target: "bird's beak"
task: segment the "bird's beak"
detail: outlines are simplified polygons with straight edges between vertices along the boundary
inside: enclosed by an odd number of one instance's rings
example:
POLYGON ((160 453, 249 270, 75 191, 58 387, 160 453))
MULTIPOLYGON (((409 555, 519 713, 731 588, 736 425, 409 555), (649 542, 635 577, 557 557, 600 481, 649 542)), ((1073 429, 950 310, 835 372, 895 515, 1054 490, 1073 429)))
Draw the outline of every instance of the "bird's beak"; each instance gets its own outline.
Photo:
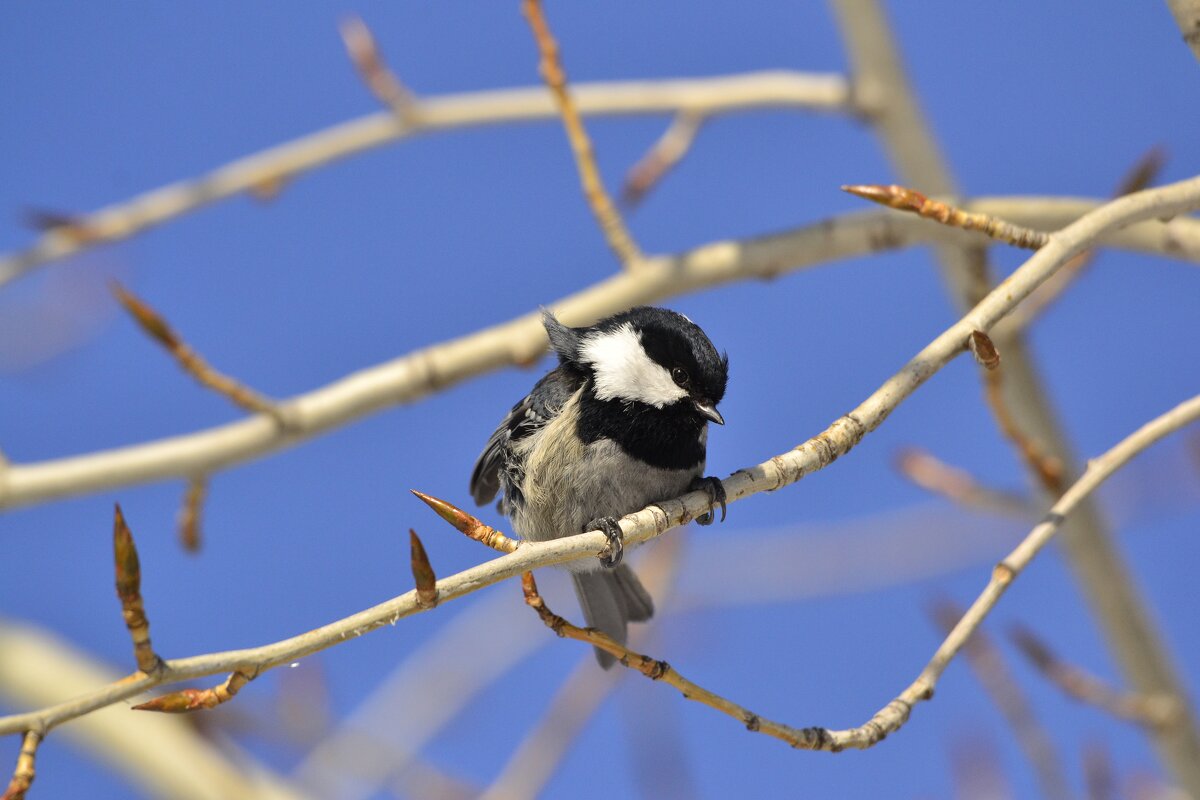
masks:
POLYGON ((705 402, 698 400, 693 400, 694 407, 702 416, 715 423, 721 425, 725 424, 724 417, 720 414, 712 403, 705 402))

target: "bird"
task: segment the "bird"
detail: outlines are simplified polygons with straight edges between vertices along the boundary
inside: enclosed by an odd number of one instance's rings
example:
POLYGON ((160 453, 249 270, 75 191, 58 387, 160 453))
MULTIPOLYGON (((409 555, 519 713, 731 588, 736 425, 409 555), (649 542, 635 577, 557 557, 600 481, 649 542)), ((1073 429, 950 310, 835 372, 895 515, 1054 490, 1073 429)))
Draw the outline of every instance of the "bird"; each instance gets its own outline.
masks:
MULTIPOLYGON (((711 525, 718 505, 725 520, 726 496, 721 480, 705 476, 708 423, 725 424, 717 406, 725 396, 729 356, 719 353, 703 330, 684 315, 667 309, 642 306, 618 313, 585 327, 567 327, 546 309, 541 318, 559 365, 543 376, 497 427, 477 461, 470 480, 470 492, 477 505, 485 505, 499 494, 498 511, 510 518, 514 532, 524 540, 545 541, 593 530, 603 530, 609 543, 597 560, 578 560, 567 563, 586 622, 624 645, 629 622, 646 622, 654 613, 653 600, 629 565, 621 563, 624 548, 618 518, 699 488, 708 491, 711 508, 696 521, 711 525)), ((609 669, 616 659, 596 647, 596 656, 602 668, 609 669)))

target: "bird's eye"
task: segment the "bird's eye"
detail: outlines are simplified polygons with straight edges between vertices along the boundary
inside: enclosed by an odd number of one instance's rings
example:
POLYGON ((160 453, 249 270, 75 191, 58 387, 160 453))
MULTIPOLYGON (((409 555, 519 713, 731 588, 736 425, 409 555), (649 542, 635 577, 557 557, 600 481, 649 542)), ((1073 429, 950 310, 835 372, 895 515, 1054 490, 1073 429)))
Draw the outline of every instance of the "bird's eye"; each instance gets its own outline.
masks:
POLYGON ((690 377, 687 371, 680 367, 676 367, 672 369, 672 378, 676 384, 682 387, 688 384, 690 377))

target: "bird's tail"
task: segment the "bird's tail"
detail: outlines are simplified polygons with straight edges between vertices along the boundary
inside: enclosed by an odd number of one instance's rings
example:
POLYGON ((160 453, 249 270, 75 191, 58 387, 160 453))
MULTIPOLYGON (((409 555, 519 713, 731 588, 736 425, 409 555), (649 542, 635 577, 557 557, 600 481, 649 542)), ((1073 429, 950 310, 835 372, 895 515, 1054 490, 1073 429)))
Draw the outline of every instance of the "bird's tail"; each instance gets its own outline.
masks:
MULTIPOLYGON (((614 569, 585 572, 572 572, 576 591, 588 626, 599 629, 623 645, 626 641, 627 622, 641 622, 650 619, 654 611, 652 599, 630 567, 623 564, 614 569)), ((613 656, 597 648, 595 652, 598 661, 604 669, 610 668, 616 660, 613 656)))

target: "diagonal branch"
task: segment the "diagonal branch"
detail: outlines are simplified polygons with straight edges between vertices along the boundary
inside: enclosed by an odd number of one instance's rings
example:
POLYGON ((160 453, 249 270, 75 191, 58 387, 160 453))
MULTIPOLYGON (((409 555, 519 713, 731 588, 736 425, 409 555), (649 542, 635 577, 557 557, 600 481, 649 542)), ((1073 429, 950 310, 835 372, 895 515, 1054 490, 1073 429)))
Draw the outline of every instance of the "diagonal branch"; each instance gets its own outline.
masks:
MULTIPOLYGON (((215 202, 264 187, 279 186, 293 178, 346 157, 422 133, 433 133, 460 128, 558 118, 558 110, 543 86, 425 97, 414 100, 410 124, 404 126, 389 110, 363 116, 235 160, 198 177, 169 184, 87 214, 70 217, 71 225, 54 227, 25 249, 0 256, 0 286, 38 266, 101 244, 121 240, 215 202)), ((654 81, 604 82, 577 85, 572 94, 580 114, 587 116, 674 114, 686 110, 713 116, 759 109, 784 108, 834 112, 849 110, 850 97, 846 81, 840 75, 771 71, 707 78, 654 81)))
MULTIPOLYGON (((0 509, 140 483, 212 473, 262 457, 392 406, 409 403, 499 367, 533 362, 546 347, 539 314, 531 313, 500 325, 438 344, 354 373, 280 403, 289 426, 282 430, 273 420, 255 417, 188 434, 110 450, 0 469, 0 509)), ((560 317, 576 324, 594 320, 634 305, 647 304, 701 289, 743 280, 767 279, 829 261, 930 242, 961 243, 965 233, 927 224, 917 218, 886 213, 858 213, 833 218, 778 234, 739 241, 718 241, 679 254, 648 259, 636 273, 622 273, 551 304, 560 317)), ((1100 231, 1088 240, 1200 262, 1200 219, 1178 216, 1168 223, 1153 220, 1100 231)), ((1064 226, 1099 206, 1093 201, 1040 198, 993 198, 972 204, 973 210, 996 210, 1007 218, 1052 227, 1064 226)))
MULTIPOLYGON (((879 0, 832 0, 851 62, 855 98, 881 136, 902 182, 922 187, 934 195, 957 195, 955 183, 913 95, 879 0)), ((1182 685, 1148 611, 1114 545, 1111 532, 1095 503, 1086 501, 1064 531, 1061 547, 1117 660, 1130 683, 1140 691, 1182 695, 1182 685)), ((1012 410, 1018 428, 1043 446, 1047 455, 1061 463, 1067 480, 1078 473, 1065 434, 1018 331, 999 341, 1007 359, 1004 406, 1012 410)), ((1182 788, 1200 797, 1200 730, 1189 712, 1180 726, 1151 733, 1159 755, 1182 788)), ((940 247, 937 252, 944 279, 960 309, 971 308, 990 287, 986 252, 977 247, 940 247)))
POLYGON ((1071 698, 1099 708, 1118 718, 1149 726, 1166 727, 1178 722, 1184 707, 1178 698, 1164 695, 1147 695, 1118 689, 1077 667, 1060 660, 1042 640, 1026 627, 1017 625, 1010 628, 1010 637, 1022 654, 1052 683, 1071 698))
MULTIPOLYGON (((813 438, 791 450, 729 476, 723 481, 728 503, 787 486, 824 467, 852 449, 868 433, 878 427, 907 397, 963 351, 972 331, 986 331, 1073 256, 1105 232, 1151 217, 1179 214, 1200 204, 1199 177, 1118 199, 1099 208, 1059 232, 1009 277, 1005 286, 989 293, 975 308, 931 342, 865 400, 813 438)), ((153 675, 134 675, 81 697, 38 711, 0 718, 0 735, 41 726, 45 729, 161 685, 219 673, 242 671, 249 676, 328 648, 424 610, 413 591, 313 631, 266 646, 168 661, 153 675)), ((514 552, 436 582, 442 604, 532 569, 599 554, 607 546, 607 537, 598 530, 547 542, 523 542, 514 552)), ((708 491, 696 491, 625 517, 621 525, 624 538, 631 545, 654 538, 708 512, 711 500, 708 491)))
POLYGON ((554 99, 562 118, 577 167, 585 198, 609 245, 625 268, 630 269, 642 262, 643 256, 605 187, 595 160, 594 149, 567 86, 567 78, 560 59, 558 45, 548 25, 539 0, 523 0, 521 9, 530 26, 539 49, 541 59, 539 70, 554 99))

